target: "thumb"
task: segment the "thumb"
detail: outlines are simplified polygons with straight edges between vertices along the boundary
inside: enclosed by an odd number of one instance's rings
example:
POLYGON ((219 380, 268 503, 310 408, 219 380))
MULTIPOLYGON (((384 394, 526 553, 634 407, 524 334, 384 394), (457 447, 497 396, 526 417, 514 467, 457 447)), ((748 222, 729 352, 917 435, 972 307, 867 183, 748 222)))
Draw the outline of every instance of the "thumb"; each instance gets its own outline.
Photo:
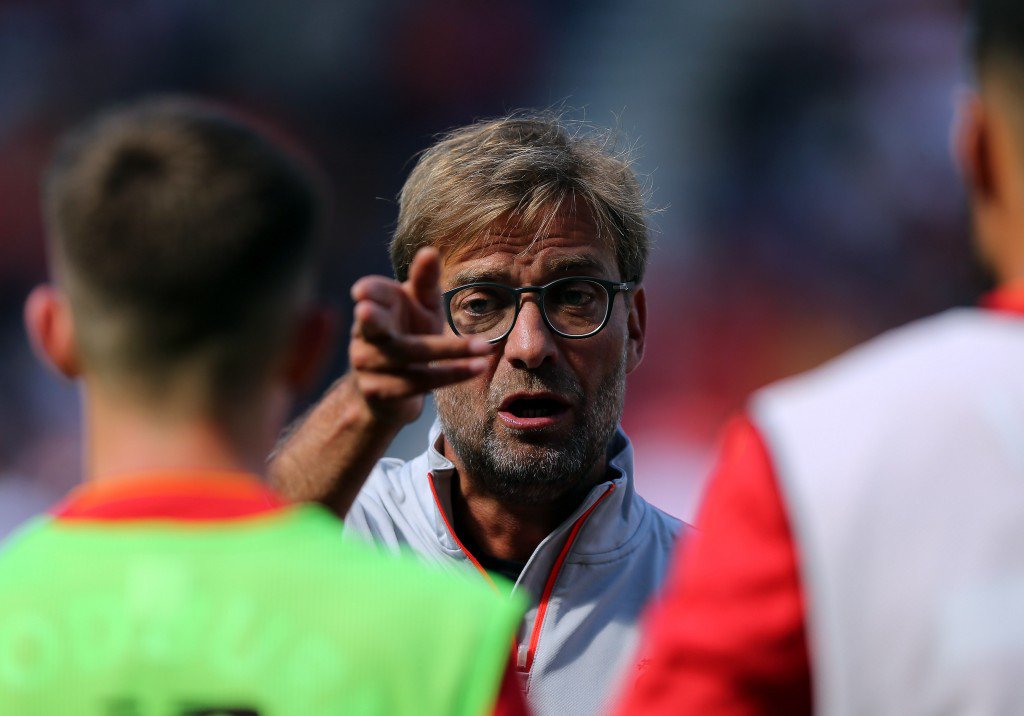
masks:
POLYGON ((436 312, 440 309, 441 297, 439 282, 441 269, 439 252, 433 247, 424 247, 419 250, 415 256, 411 265, 406 286, 413 299, 421 306, 432 313, 436 312))

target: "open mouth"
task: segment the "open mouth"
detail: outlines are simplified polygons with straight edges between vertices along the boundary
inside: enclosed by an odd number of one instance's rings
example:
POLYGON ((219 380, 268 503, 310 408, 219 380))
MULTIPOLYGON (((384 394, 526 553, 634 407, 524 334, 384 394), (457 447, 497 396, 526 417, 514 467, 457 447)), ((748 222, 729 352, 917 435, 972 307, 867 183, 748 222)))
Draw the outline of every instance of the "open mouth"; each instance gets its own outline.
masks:
POLYGON ((565 410, 566 405, 555 400, 547 398, 531 399, 533 398, 525 398, 512 401, 506 411, 518 417, 531 418, 547 417, 565 410))
POLYGON ((554 422, 568 412, 570 406, 564 399, 552 394, 516 394, 506 398, 499 409, 499 414, 505 422, 515 427, 537 427, 554 422))

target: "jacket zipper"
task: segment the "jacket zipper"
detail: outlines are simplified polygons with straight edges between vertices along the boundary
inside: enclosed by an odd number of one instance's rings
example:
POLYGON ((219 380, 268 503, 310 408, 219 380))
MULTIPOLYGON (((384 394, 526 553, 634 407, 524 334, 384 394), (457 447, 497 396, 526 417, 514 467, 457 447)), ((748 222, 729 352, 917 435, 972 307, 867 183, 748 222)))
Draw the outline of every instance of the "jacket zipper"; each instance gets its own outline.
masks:
POLYGON ((523 673, 528 673, 532 668, 550 598, 560 572, 575 540, 588 517, 609 494, 614 491, 615 485, 611 484, 592 506, 575 521, 568 537, 551 569, 540 600, 528 643, 528 647, 524 651, 523 644, 519 646, 517 657, 517 670, 523 673))

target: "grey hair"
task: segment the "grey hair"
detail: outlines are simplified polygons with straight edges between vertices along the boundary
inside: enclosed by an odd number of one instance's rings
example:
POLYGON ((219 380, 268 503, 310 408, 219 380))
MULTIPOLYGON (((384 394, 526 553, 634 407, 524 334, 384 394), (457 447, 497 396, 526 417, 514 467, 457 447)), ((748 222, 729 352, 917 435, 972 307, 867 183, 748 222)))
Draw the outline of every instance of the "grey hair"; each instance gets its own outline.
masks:
POLYGON ((598 131, 579 122, 569 122, 557 113, 517 113, 503 118, 480 121, 445 134, 421 155, 400 193, 398 222, 391 244, 391 258, 396 277, 405 281, 414 255, 424 245, 445 250, 456 249, 476 239, 497 222, 506 221, 542 237, 555 217, 566 210, 576 215, 582 209, 597 228, 597 239, 615 252, 622 280, 642 279, 650 249, 644 192, 632 167, 632 148, 623 149, 613 133, 598 131))

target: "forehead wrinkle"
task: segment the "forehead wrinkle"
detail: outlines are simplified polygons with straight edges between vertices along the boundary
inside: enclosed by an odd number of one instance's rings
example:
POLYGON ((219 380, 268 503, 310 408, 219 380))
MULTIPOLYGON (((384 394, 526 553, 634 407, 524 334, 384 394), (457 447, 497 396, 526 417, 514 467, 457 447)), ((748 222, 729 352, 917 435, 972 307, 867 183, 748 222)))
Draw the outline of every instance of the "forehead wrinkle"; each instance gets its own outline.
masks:
MULTIPOLYGON (((586 254, 557 255, 549 259, 541 259, 539 266, 543 274, 552 274, 573 275, 577 274, 590 275, 600 275, 606 273, 606 267, 597 257, 586 254)), ((458 286, 472 283, 485 282, 508 283, 510 279, 510 273, 505 262, 473 267, 467 267, 457 272, 452 278, 452 286, 458 286)))
POLYGON ((575 254, 571 255, 562 255, 554 257, 548 261, 544 262, 545 267, 549 272, 556 273, 587 272, 603 272, 604 267, 601 261, 592 255, 584 254, 575 254))
MULTIPOLYGON (((508 220, 497 222, 486 232, 475 240, 449 250, 444 263, 453 263, 458 269, 449 279, 451 287, 486 281, 508 284, 511 276, 519 269, 532 266, 543 274, 566 274, 573 272, 603 276, 616 269, 600 256, 608 248, 594 234, 593 222, 581 217, 567 217, 557 212, 550 216, 554 221, 532 229, 508 220)), ((614 257, 608 257, 614 265, 614 257)))

